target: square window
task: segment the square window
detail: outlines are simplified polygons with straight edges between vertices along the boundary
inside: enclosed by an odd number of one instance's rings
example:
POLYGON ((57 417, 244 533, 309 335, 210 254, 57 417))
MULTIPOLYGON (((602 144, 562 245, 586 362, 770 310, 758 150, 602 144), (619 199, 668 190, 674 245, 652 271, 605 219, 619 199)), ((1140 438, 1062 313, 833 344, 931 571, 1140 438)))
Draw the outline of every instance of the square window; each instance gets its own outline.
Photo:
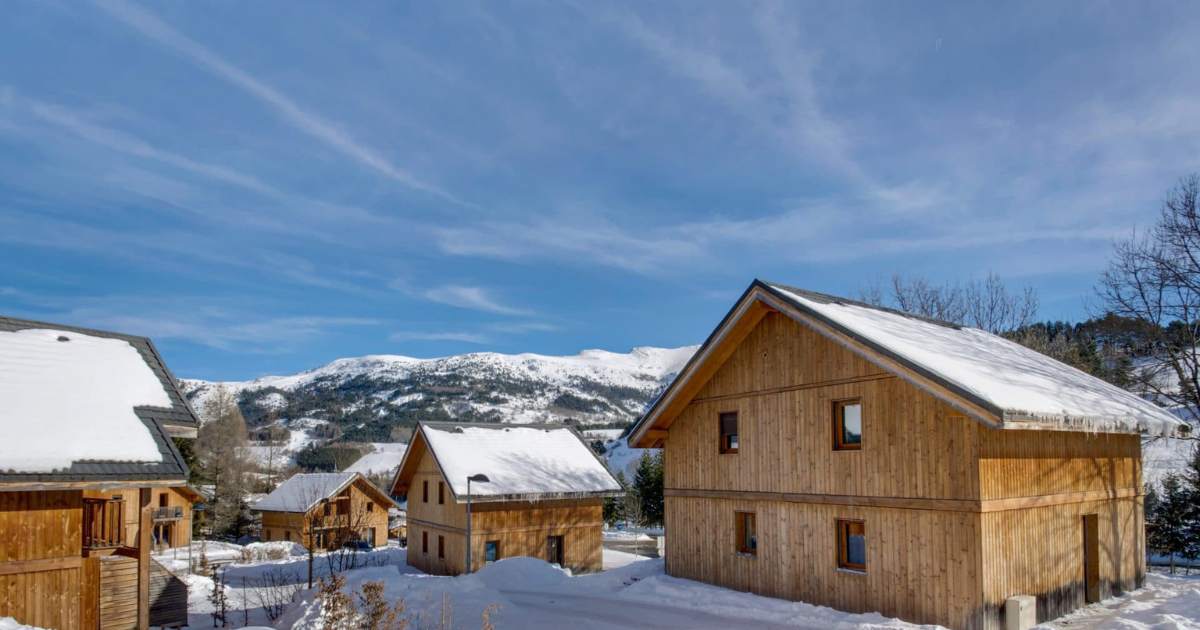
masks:
POLYGON ((748 512, 735 512, 736 549, 738 553, 752 555, 756 555, 757 549, 756 523, 755 514, 748 512))
POLYGON ((444 504, 444 482, 440 481, 438 483, 438 504, 444 504))
POLYGON ((500 545, 499 541, 487 541, 485 544, 485 563, 491 563, 496 561, 500 558, 499 545, 500 545))
POLYGON ((719 452, 723 454, 737 454, 739 445, 738 426, 738 416, 737 412, 724 412, 719 414, 719 431, 720 435, 719 452))
POLYGON ((860 520, 840 520, 836 520, 838 553, 837 561, 839 568, 866 572, 866 551, 865 522, 860 520))
POLYGON ((862 405, 859 399, 837 401, 833 402, 833 418, 834 450, 860 450, 862 441, 862 405))

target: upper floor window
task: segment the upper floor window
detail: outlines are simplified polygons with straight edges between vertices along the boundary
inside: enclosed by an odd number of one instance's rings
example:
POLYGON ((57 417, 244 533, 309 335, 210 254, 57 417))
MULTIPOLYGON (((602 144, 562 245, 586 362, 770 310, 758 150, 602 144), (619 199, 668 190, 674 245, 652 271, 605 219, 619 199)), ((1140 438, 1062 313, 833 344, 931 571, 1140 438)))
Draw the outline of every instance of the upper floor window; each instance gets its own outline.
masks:
POLYGON ((866 572, 866 551, 865 522, 860 520, 844 520, 840 519, 836 521, 837 527, 838 561, 839 568, 866 572))
POLYGON ((422 501, 425 503, 429 503, 429 484, 428 480, 423 480, 423 497, 422 501))
POLYGON ((440 481, 438 483, 438 504, 444 504, 444 482, 440 481))
POLYGON ((737 412, 725 412, 719 414, 719 427, 720 437, 719 452, 723 454, 737 454, 739 445, 738 426, 738 416, 737 412))
POLYGON ((367 512, 374 512, 374 507, 375 507, 373 502, 369 502, 368 504, 367 502, 367 512))
POLYGON ((860 399, 852 399, 833 402, 833 418, 834 450, 861 450, 862 436, 862 405, 860 399))
POLYGON ((735 512, 735 530, 737 550, 741 554, 756 555, 757 547, 756 524, 755 514, 748 512, 735 512))

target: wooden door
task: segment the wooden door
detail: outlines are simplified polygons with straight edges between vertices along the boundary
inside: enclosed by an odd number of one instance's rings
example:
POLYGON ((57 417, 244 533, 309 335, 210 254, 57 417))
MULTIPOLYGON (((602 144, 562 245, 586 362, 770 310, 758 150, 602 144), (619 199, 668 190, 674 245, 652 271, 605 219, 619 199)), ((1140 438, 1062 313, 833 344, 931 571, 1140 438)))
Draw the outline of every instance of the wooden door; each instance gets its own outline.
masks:
POLYGON ((1098 528, 1098 514, 1087 514, 1082 517, 1083 532, 1084 570, 1085 598, 1086 603, 1094 603, 1100 601, 1100 590, 1098 528))
POLYGON ((547 561, 560 566, 564 566, 563 552, 564 552, 563 536, 549 536, 547 539, 547 561))

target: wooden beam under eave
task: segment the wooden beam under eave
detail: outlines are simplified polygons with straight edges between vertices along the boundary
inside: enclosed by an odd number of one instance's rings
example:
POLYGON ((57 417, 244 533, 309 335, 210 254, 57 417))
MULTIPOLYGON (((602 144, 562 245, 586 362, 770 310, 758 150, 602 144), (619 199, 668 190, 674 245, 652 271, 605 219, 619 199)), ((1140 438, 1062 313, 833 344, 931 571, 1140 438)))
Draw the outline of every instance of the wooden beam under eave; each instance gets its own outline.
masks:
POLYGON ((664 429, 650 429, 645 432, 643 441, 654 443, 655 448, 661 446, 666 440, 668 436, 668 431, 664 429))

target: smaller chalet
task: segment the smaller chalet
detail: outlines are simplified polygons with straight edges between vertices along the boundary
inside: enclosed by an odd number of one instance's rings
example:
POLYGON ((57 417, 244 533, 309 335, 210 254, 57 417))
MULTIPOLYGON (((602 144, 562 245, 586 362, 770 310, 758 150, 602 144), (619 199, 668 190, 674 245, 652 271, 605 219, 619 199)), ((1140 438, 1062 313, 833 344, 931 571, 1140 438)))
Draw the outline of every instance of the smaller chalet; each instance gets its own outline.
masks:
POLYGON ((297 474, 287 480, 272 492, 251 507, 262 515, 262 540, 267 541, 294 541, 308 547, 311 539, 316 548, 335 548, 347 542, 364 543, 373 547, 386 546, 388 538, 388 511, 397 506, 393 500, 371 483, 359 472, 297 474))
POLYGON ((536 557, 581 573, 602 569, 602 499, 621 495, 621 487, 602 462, 573 429, 560 425, 524 425, 445 423, 420 423, 393 481, 392 495, 407 499, 408 564, 428 573, 450 575, 473 571, 500 558, 521 556, 536 557), (466 540, 472 541, 468 568, 466 540), (473 479, 468 497, 468 476, 473 479))

